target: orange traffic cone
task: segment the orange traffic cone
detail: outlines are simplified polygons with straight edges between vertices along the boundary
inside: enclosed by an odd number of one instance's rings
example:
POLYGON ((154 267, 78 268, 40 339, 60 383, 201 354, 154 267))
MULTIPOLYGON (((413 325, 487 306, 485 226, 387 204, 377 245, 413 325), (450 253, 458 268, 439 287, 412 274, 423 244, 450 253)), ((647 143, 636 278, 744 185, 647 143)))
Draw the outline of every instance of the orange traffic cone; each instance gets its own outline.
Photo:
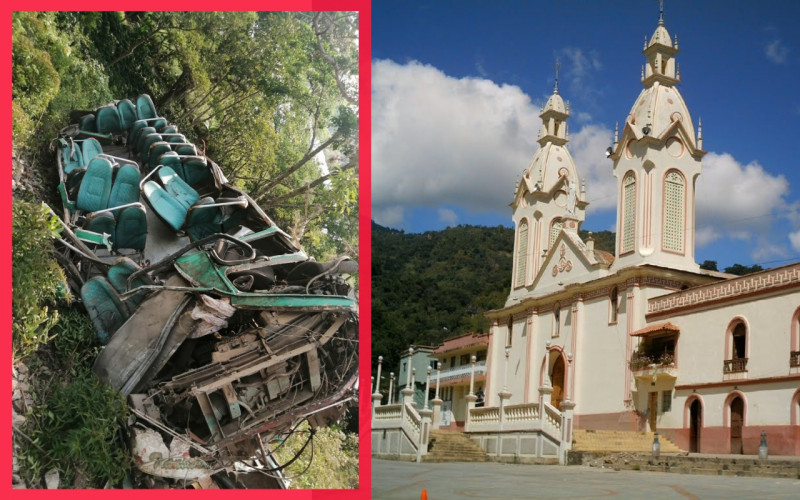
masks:
POLYGON ((420 500, 428 500, 427 492, 426 489, 423 489, 421 493, 421 497, 420 500))

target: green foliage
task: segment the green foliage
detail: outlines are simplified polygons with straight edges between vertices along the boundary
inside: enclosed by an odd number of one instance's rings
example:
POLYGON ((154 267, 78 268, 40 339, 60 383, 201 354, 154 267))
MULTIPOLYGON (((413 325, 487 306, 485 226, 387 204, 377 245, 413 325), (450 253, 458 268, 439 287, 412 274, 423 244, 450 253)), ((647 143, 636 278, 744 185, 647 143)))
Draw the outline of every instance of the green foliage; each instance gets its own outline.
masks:
POLYGON ((407 349, 410 344, 436 345, 446 338, 455 334, 470 332, 487 332, 490 325, 484 313, 503 306, 510 290, 513 244, 513 230, 502 226, 492 228, 469 226, 459 226, 442 231, 411 235, 372 225, 372 343, 373 365, 377 365, 377 356, 384 355, 384 366, 393 369, 399 365, 399 354, 407 349))
POLYGON ((717 261, 711 260, 705 260, 700 266, 701 269, 713 271, 718 271, 718 266, 717 261))
POLYGON ((15 144, 23 145, 33 130, 34 123, 45 110, 58 91, 60 83, 58 72, 54 66, 50 54, 39 45, 48 38, 46 25, 39 19, 36 13, 28 12, 16 12, 13 17, 12 54, 12 97, 14 104, 13 131, 15 144))
POLYGON ((43 474, 53 468, 60 470, 61 487, 69 487, 77 482, 79 486, 101 488, 108 482, 112 485, 120 484, 132 463, 126 448, 121 442, 120 425, 127 416, 127 408, 123 396, 110 387, 101 383, 87 368, 66 382, 55 379, 47 395, 46 401, 36 406, 29 417, 31 439, 34 445, 23 447, 21 457, 25 473, 32 484, 40 484, 43 474))
MULTIPOLYGON (((317 428, 313 438, 313 442, 308 444, 298 459, 284 470, 284 474, 291 479, 291 489, 340 489, 344 488, 351 489, 358 488, 359 481, 358 466, 358 435, 346 433, 335 426, 317 428)), ((275 456, 278 464, 286 464, 295 457, 309 438, 310 428, 306 422, 279 447, 275 446, 275 456)))
POLYGON ((13 347, 14 357, 18 359, 32 353, 51 338, 49 331, 58 319, 57 311, 50 312, 46 303, 55 299, 59 290, 65 283, 65 276, 53 256, 52 238, 60 228, 58 219, 51 215, 46 205, 38 205, 15 200, 13 204, 12 287, 13 347))
POLYGON ((746 266, 738 263, 725 268, 725 272, 731 274, 739 275, 739 276, 756 272, 764 270, 764 268, 757 264, 750 266, 746 266))
POLYGON ((73 374, 85 369, 89 369, 97 353, 96 342, 96 333, 88 315, 82 311, 71 308, 60 313, 58 322, 51 330, 53 338, 52 346, 58 362, 65 371, 73 374))
MULTIPOLYGON (((605 230, 607 231, 592 232, 592 237, 594 240, 594 248, 597 250, 602 250, 611 254, 612 256, 615 255, 616 233, 605 230)), ((580 230, 579 235, 583 241, 588 241, 589 231, 584 230, 580 230)))

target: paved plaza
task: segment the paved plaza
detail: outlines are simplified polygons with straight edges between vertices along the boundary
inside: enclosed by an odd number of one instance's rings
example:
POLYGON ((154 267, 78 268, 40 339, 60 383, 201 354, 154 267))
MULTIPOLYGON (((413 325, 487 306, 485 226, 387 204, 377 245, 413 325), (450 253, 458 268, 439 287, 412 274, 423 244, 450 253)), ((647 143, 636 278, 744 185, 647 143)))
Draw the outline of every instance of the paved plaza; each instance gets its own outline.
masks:
POLYGON ((567 466, 520 465, 493 463, 418 463, 372 459, 372 498, 392 500, 419 500, 424 488, 429 500, 466 498, 487 499, 581 499, 602 498, 663 500, 676 499, 746 499, 769 500, 800 498, 800 479, 785 479, 707 476, 635 471, 620 471, 582 466, 567 466))

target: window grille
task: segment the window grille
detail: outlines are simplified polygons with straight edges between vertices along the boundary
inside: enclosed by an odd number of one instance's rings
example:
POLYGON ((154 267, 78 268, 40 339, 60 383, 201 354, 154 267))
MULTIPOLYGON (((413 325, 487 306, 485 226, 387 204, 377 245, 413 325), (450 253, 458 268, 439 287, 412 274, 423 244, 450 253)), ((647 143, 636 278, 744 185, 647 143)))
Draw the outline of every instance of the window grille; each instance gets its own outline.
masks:
POLYGON ((664 200, 665 210, 664 214, 663 243, 664 249, 679 252, 683 252, 684 248, 684 207, 685 189, 684 180, 680 173, 676 171, 671 171, 666 175, 664 190, 664 200))
POLYGON ((636 181, 633 173, 628 173, 623 180, 623 199, 622 236, 620 254, 634 250, 635 227, 636 191, 636 181))

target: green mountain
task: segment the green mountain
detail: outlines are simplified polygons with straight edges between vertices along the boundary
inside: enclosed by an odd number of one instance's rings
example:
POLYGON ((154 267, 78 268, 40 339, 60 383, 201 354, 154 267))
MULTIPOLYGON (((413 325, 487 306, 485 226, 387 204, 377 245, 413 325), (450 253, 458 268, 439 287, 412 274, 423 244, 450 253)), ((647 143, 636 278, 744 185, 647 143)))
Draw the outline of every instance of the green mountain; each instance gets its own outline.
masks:
MULTIPOLYGON (((410 345, 437 345, 448 337, 469 332, 487 332, 490 325, 485 316, 486 311, 502 307, 509 293, 513 261, 514 231, 507 227, 461 226, 418 234, 404 232, 380 226, 372 222, 372 366, 377 367, 377 356, 384 356, 384 371, 398 371, 399 357, 410 345)), ((614 252, 614 233, 604 231, 593 234, 596 248, 614 252)), ((586 239, 588 232, 581 231, 581 237, 586 239)))

